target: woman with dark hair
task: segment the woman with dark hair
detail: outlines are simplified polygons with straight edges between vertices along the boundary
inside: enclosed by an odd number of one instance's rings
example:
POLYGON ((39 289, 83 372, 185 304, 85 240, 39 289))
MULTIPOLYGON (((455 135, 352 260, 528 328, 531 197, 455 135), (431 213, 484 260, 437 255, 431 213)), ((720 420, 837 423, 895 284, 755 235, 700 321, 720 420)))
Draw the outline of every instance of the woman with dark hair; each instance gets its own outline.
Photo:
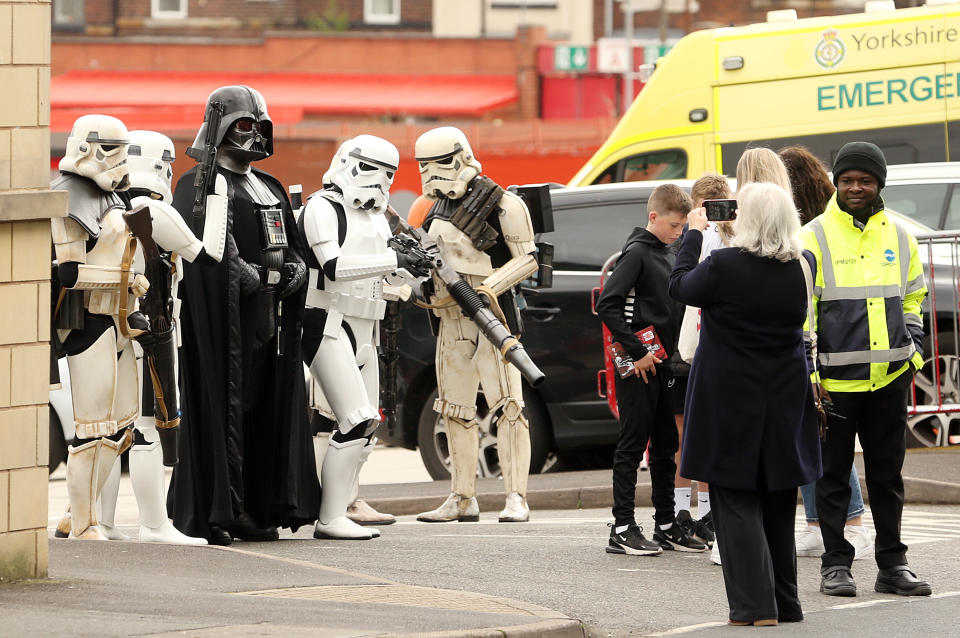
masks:
POLYGON ((804 146, 789 146, 781 149, 778 154, 786 167, 789 177, 792 190, 793 200, 799 213, 802 226, 823 212, 835 189, 821 161, 804 146))

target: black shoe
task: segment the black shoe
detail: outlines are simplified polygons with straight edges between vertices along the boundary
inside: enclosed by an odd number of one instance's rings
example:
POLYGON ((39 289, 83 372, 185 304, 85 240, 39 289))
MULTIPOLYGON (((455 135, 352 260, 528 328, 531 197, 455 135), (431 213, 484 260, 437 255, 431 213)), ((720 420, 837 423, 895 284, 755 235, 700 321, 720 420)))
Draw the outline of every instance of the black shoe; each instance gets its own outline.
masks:
POLYGON ((875 584, 875 591, 881 593, 891 593, 904 596, 929 596, 933 593, 930 585, 917 577, 907 565, 901 565, 880 570, 875 584))
POLYGON ((848 597, 856 597, 856 585, 849 567, 841 565, 834 565, 821 568, 822 581, 821 579, 820 591, 826 595, 848 597))
POLYGON ((635 524, 630 524, 625 532, 619 533, 615 532, 616 526, 611 526, 611 532, 609 537, 608 546, 604 549, 608 553, 634 555, 657 555, 662 552, 661 547, 656 543, 645 538, 640 527, 635 524))
POLYGON ((232 522, 221 526, 234 538, 243 541, 252 542, 275 541, 280 537, 277 528, 272 526, 259 527, 253 519, 248 513, 244 512, 232 522))
POLYGON ((227 531, 220 527, 216 526, 211 526, 207 538, 208 544, 212 545, 229 546, 232 542, 232 537, 227 531))
POLYGON ((676 521, 669 529, 665 530, 661 529, 660 525, 656 523, 653 538, 654 542, 658 543, 663 550, 674 550, 688 552, 703 552, 707 550, 707 545, 693 537, 685 527, 676 521))
POLYGON ((682 510, 677 514, 675 522, 685 529, 687 533, 695 539, 707 545, 711 549, 715 540, 715 535, 712 529, 712 519, 709 513, 702 519, 698 520, 693 520, 688 510, 682 510))

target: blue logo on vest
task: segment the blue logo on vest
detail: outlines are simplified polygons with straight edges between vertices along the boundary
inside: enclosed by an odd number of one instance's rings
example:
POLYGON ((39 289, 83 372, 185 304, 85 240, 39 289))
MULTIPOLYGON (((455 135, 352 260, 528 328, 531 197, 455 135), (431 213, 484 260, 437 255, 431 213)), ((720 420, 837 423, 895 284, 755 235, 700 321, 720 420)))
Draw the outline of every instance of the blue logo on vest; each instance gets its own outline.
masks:
POLYGON ((895 253, 892 249, 888 249, 884 251, 884 256, 886 260, 886 261, 891 263, 895 261, 896 257, 895 253))

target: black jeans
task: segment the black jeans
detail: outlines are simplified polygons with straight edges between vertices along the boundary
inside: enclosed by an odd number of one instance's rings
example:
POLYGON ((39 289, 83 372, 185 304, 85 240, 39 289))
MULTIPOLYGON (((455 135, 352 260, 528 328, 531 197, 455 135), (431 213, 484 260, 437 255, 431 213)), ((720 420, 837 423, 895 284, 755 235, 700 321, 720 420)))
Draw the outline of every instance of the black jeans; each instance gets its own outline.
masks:
POLYGON ((722 567, 731 620, 750 621, 776 618, 785 622, 802 621, 803 615, 798 595, 794 527, 796 515, 797 487, 777 491, 732 489, 710 484, 713 519, 722 562, 722 567))
POLYGON ((848 418, 844 421, 832 420, 822 445, 823 477, 816 483, 816 502, 825 549, 822 559, 822 567, 842 565, 850 567, 854 558, 854 547, 842 536, 850 497, 849 474, 853 460, 855 436, 859 434, 865 468, 865 478, 875 529, 875 556, 878 567, 882 569, 905 564, 907 547, 901 542, 900 533, 904 494, 902 468, 905 451, 906 401, 912 375, 906 372, 890 384, 874 392, 831 392, 837 412, 848 418))
POLYGON ((636 376, 616 380, 617 402, 620 415, 620 433, 614 457, 613 472, 614 516, 616 526, 635 523, 635 498, 638 469, 649 441, 649 468, 652 486, 652 499, 655 510, 654 519, 658 524, 670 524, 674 518, 674 482, 676 467, 674 456, 679 446, 678 432, 673 415, 670 382, 672 378, 666 365, 657 365, 657 376, 648 375, 649 384, 636 376))

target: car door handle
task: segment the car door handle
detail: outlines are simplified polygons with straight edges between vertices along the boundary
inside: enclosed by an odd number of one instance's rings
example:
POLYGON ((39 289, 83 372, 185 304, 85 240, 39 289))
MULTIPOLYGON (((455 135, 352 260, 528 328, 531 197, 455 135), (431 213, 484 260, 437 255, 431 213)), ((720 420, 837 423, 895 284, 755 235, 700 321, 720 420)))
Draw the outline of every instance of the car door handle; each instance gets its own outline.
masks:
POLYGON ((527 307, 526 312, 531 314, 540 316, 535 320, 544 321, 548 321, 561 312, 561 308, 553 306, 531 305, 527 307))

